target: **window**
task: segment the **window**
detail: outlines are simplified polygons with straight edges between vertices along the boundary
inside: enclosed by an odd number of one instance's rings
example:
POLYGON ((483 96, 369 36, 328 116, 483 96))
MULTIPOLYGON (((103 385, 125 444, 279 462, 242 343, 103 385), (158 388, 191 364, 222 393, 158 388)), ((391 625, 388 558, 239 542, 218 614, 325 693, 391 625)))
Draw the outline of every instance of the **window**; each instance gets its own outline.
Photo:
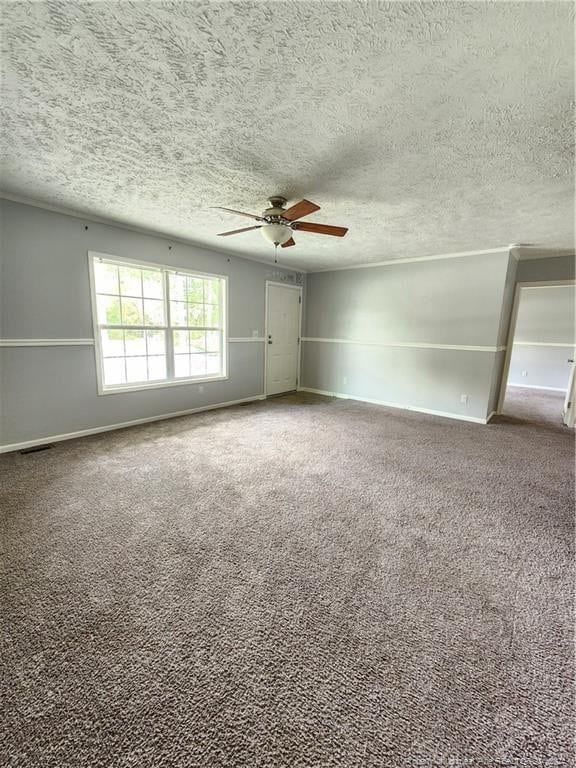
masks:
POLYGON ((157 265, 139 264, 90 253, 97 356, 99 367, 100 393, 180 384, 198 380, 226 378, 226 348, 225 327, 226 277, 196 273, 157 265))

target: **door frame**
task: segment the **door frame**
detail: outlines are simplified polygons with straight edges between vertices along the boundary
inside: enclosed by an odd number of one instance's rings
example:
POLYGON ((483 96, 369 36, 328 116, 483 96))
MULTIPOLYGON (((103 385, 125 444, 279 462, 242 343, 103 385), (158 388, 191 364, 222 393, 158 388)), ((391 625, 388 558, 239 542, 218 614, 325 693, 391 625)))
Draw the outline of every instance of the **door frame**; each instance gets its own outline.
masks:
POLYGON ((569 382, 564 403, 563 418, 563 423, 568 427, 573 429, 576 425, 576 362, 573 362, 570 374, 569 382))
POLYGON ((522 282, 516 283, 513 304, 507 338, 505 356, 499 391, 499 395, 496 410, 496 414, 502 414, 507 386, 517 320, 521 294, 522 290, 549 287, 563 287, 571 285, 576 285, 576 280, 571 279, 567 280, 563 280, 532 282, 522 282))
POLYGON ((269 296, 269 286, 287 288, 298 291, 299 295, 298 341, 297 370, 297 382, 296 389, 298 389, 300 382, 301 352, 302 308, 303 290, 303 286, 277 281, 265 280, 265 326, 264 333, 265 339, 264 382, 264 397, 268 397, 267 388, 267 383, 268 373, 267 369, 268 361, 268 318, 269 296))

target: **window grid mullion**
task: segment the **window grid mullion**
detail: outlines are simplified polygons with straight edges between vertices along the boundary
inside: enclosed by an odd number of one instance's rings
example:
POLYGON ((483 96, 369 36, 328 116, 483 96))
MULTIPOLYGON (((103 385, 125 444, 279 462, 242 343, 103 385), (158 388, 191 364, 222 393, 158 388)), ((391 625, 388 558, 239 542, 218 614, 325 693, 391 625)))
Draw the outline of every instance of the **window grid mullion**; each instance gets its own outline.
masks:
POLYGON ((162 269, 165 306, 165 318, 166 322, 165 341, 166 352, 167 378, 172 380, 175 379, 175 364, 174 355, 173 330, 171 320, 170 303, 169 272, 162 269))
POLYGON ((124 356, 123 360, 124 364, 124 369, 125 379, 126 383, 128 383, 128 379, 127 362, 128 357, 126 353, 126 338, 125 331, 123 331, 123 336, 124 356))
MULTIPOLYGON (((147 330, 143 331, 144 340, 145 354, 146 370, 147 380, 149 380, 149 370, 148 347, 147 330)), ((143 270, 140 270, 141 297, 142 307, 142 318, 145 323, 145 316, 144 293, 143 274, 143 270)))
POLYGON ((145 345, 146 365, 147 379, 150 380, 150 366, 148 346, 148 333, 145 329, 144 334, 145 345))

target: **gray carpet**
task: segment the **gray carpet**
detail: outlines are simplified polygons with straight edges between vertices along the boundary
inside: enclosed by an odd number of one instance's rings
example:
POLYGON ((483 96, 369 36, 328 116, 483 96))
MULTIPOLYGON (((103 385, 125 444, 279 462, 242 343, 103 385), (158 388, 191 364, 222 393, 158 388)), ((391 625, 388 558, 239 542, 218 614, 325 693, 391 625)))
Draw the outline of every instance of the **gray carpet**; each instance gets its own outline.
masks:
POLYGON ((557 417, 560 397, 537 395, 532 413, 517 390, 507 404, 507 416, 486 427, 352 402, 297 396, 165 421, 59 444, 45 453, 0 456, 2 484, 4 719, 0 765, 21 768, 161 768, 447 768, 555 768, 573 765, 572 703, 573 439, 557 417))

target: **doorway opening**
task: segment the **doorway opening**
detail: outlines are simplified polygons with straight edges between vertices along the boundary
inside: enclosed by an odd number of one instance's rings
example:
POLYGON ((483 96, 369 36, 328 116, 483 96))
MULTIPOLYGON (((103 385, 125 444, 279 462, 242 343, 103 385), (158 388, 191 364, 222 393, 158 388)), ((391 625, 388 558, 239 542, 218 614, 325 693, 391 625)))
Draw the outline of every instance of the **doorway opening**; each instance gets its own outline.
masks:
POLYGON ((574 280, 548 283, 519 283, 516 288, 505 360, 498 409, 498 413, 523 421, 533 421, 573 427, 576 415, 574 362, 575 356, 575 319, 576 285, 574 280))

